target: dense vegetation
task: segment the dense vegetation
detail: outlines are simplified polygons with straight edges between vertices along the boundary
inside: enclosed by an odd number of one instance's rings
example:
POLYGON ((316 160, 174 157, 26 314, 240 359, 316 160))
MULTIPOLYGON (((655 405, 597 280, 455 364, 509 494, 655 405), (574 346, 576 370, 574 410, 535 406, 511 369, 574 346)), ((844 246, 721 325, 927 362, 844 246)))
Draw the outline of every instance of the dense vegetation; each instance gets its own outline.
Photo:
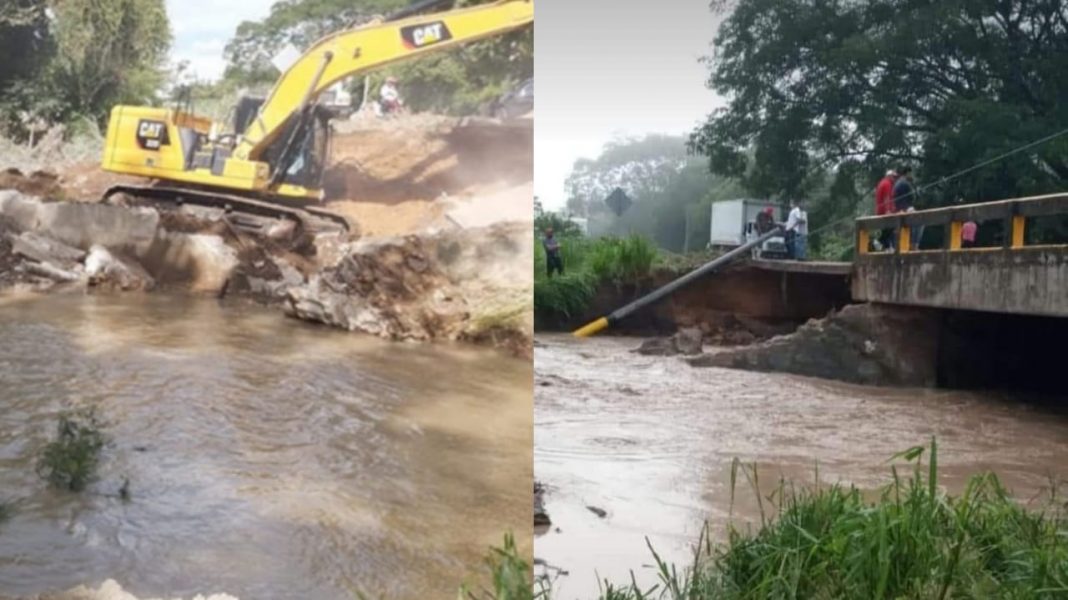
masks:
POLYGON ((51 125, 87 122, 103 125, 112 106, 118 103, 152 103, 167 79, 164 67, 171 40, 170 28, 163 0, 10 0, 0 4, 0 68, 0 132, 22 140, 51 125))
POLYGON ((897 457, 915 461, 913 473, 903 479, 895 468, 890 482, 873 502, 855 488, 836 485, 801 491, 782 482, 770 494, 758 488, 755 468, 736 464, 732 471, 732 500, 738 475, 745 475, 762 505, 779 511, 777 518, 770 518, 753 532, 731 528, 727 542, 717 545, 705 538, 700 541, 692 568, 677 569, 654 555, 660 581, 652 590, 630 585, 603 587, 602 600, 633 600, 653 598, 680 600, 802 598, 917 598, 1068 598, 1068 526, 1063 501, 1052 492, 1047 512, 1030 512, 1013 500, 991 472, 975 475, 958 497, 942 492, 938 480, 937 446, 933 441, 928 449, 919 446, 897 457), (924 453, 930 454, 926 468, 919 463, 924 453))
POLYGON ((1068 81, 1062 75, 1068 65, 1068 7, 1063 0, 1000 2, 985 0, 875 0, 867 2, 813 2, 806 0, 738 0, 716 36, 714 57, 707 59, 710 87, 729 101, 690 137, 690 150, 707 157, 712 173, 737 179, 757 196, 802 197, 820 204, 820 215, 810 214, 815 225, 853 214, 888 167, 913 165, 921 186, 936 184, 921 192, 917 203, 920 208, 1060 191, 1068 184, 1068 136, 1062 136, 949 181, 942 179, 1068 128, 1068 81))
POLYGON ((635 234, 623 237, 607 236, 592 238, 583 235, 573 223, 555 214, 542 211, 539 204, 535 206, 534 292, 534 308, 536 317, 567 321, 578 317, 585 312, 600 285, 636 286, 648 278, 660 257, 655 245, 645 237, 635 234), (558 241, 565 271, 563 275, 556 274, 550 278, 547 274, 546 254, 542 242, 546 228, 552 228, 558 241))

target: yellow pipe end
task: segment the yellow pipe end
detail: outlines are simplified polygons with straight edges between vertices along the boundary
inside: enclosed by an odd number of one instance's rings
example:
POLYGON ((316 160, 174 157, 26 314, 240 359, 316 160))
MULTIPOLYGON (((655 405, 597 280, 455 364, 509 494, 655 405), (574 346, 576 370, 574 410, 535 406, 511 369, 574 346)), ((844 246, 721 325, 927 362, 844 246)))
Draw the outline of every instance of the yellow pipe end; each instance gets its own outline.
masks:
POLYGON ((573 336, 582 338, 591 336, 605 329, 609 326, 609 322, 607 318, 603 317, 592 322, 577 330, 573 334, 573 336))

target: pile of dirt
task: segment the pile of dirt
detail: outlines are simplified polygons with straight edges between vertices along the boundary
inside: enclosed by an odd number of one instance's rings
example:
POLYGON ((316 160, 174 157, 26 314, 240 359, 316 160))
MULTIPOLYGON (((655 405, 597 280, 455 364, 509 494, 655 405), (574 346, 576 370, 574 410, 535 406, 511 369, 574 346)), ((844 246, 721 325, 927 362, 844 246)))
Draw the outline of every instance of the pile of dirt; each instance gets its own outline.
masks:
POLYGON ((332 151, 333 163, 327 172, 324 183, 329 208, 359 223, 364 236, 405 235, 423 230, 440 221, 452 207, 477 198, 504 195, 494 202, 522 208, 511 212, 531 219, 532 192, 522 186, 531 183, 533 172, 533 128, 528 124, 522 127, 506 126, 490 121, 418 117, 410 117, 394 120, 375 120, 339 124, 332 151))
POLYGON ((0 173, 0 189, 14 189, 24 194, 45 198, 62 198, 66 193, 60 184, 59 176, 51 172, 40 170, 35 171, 27 175, 17 168, 8 168, 0 173))

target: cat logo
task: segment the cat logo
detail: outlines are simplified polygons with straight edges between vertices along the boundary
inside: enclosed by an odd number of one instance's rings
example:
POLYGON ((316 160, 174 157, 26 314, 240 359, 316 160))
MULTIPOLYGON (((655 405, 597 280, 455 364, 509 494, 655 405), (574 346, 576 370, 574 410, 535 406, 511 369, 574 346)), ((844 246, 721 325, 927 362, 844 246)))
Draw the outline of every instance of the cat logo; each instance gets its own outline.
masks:
POLYGON ((140 120, 137 132, 137 140, 140 147, 147 150, 158 150, 165 145, 169 145, 169 139, 168 130, 164 122, 148 120, 140 120))
POLYGON ((411 49, 420 49, 445 41, 452 39, 452 34, 444 22, 439 21, 418 25, 408 26, 401 29, 401 34, 403 42, 406 48, 411 49))

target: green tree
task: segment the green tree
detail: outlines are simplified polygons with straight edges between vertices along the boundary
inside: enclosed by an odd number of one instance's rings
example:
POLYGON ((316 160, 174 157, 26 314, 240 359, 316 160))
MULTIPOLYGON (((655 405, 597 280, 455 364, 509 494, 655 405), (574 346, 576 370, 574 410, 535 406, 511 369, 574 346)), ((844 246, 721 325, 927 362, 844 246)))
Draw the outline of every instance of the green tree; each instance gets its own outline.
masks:
POLYGON ((0 56, 5 57, 0 62, 0 129, 16 134, 21 127, 19 114, 35 107, 37 96, 34 92, 38 79, 52 54, 54 48, 45 0, 8 0, 0 4, 0 56))
POLYGON ((170 27, 163 0, 53 0, 56 54, 48 69, 48 93, 60 103, 54 118, 68 120, 77 116, 88 116, 103 125, 112 106, 121 103, 145 104, 152 101, 165 80, 163 67, 171 41, 170 27))
MULTIPOLYGON (((821 180, 812 173, 832 173, 838 199, 863 197, 888 165, 916 165, 920 182, 932 182, 1068 126, 1068 77, 1068 8, 1063 0, 873 0, 866 2, 837 2, 830 0, 739 0, 716 37, 714 58, 708 58, 710 87, 730 101, 690 136, 690 148, 708 158, 712 172, 741 178, 756 193, 806 196, 821 180)), ((932 190, 920 198, 920 205, 940 205, 960 198, 977 201, 1063 189, 1068 180, 1068 137, 1064 137, 932 190)))
POLYGON ((47 7, 44 0, 6 0, 0 7, 0 56, 5 57, 0 63, 0 93, 8 89, 14 82, 33 78, 43 66, 50 50, 49 24, 47 14, 47 7))

